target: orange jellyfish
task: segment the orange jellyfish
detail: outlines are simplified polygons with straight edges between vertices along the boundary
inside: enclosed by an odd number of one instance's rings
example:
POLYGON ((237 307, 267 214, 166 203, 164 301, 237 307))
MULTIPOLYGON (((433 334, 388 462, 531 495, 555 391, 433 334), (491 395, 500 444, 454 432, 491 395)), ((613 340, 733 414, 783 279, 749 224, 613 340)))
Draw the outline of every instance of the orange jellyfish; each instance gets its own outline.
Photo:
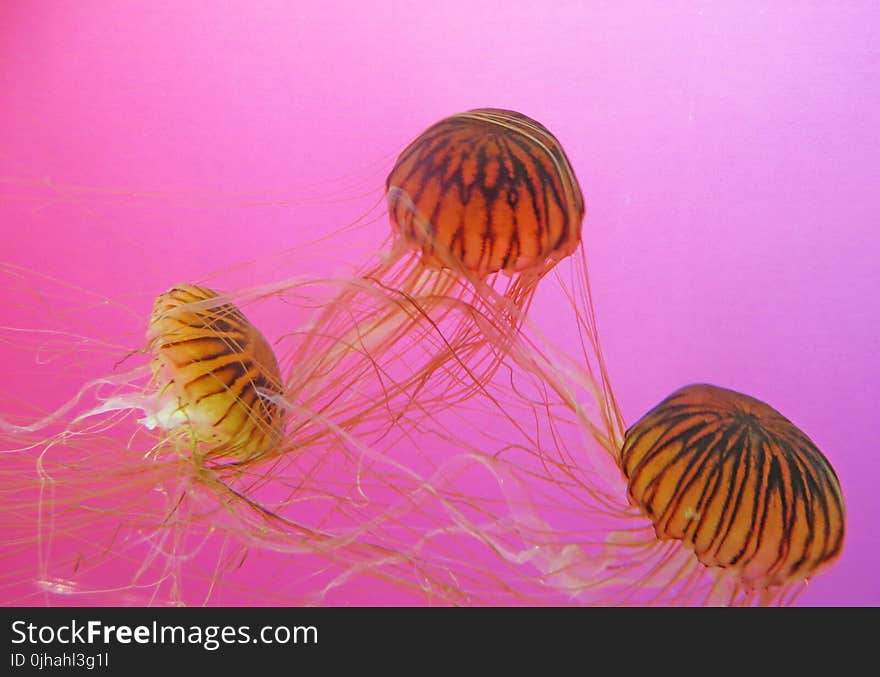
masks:
POLYGON ((89 383, 71 402, 44 419, 30 423, 0 421, 0 454, 4 461, 0 484, 4 508, 4 573, 0 578, 5 599, 17 602, 150 604, 155 603, 208 603, 225 592, 219 582, 239 569, 250 552, 280 556, 286 560, 285 582, 270 590, 250 590, 262 602, 315 602, 357 572, 395 588, 395 567, 411 567, 407 558, 370 542, 370 529, 345 512, 355 488, 327 482, 333 475, 321 475, 324 457, 345 453, 328 414, 302 438, 284 434, 290 415, 274 352, 262 335, 231 300, 203 287, 183 283, 157 297, 147 329, 148 364, 89 383), (374 575, 373 559, 384 562, 374 575))
MULTIPOLYGON (((318 402, 329 393, 343 393, 347 388, 345 377, 372 371, 380 383, 379 400, 394 420, 417 396, 428 407, 428 389, 434 394, 429 406, 434 410, 463 400, 490 378, 503 359, 509 338, 520 328, 540 278, 579 247, 585 206, 579 185, 560 143, 543 125, 517 112, 497 109, 480 109, 449 116, 424 131, 401 153, 386 181, 388 210, 392 227, 392 245, 382 261, 343 284, 345 288, 323 307, 305 335, 290 337, 298 342, 286 351, 282 364, 288 395, 299 402, 318 402), (320 393, 296 390, 298 383, 316 384, 316 379, 302 377, 303 371, 334 375, 321 382, 320 393), (497 338, 487 342, 487 333, 497 338)), ((352 415, 360 420, 370 412, 359 411, 352 415)))
MULTIPOLYGON (((584 439, 565 438, 564 425, 579 425, 576 419, 545 421, 544 441, 536 434, 528 453, 503 451, 478 458, 503 487, 507 510, 492 507, 492 520, 468 521, 466 531, 488 544, 516 574, 503 581, 485 569, 476 572, 483 592, 516 587, 532 602, 562 603, 661 605, 764 605, 793 603, 808 581, 834 562, 843 549, 845 510, 841 487, 832 466, 807 435, 772 407, 752 397, 719 387, 700 384, 680 388, 629 428, 620 447, 605 447, 620 470, 616 478, 597 456, 612 434, 599 438, 583 426, 584 439), (510 525, 502 531, 496 527, 506 519, 510 525), (584 449, 601 438, 600 446, 584 449)), ((475 514, 488 507, 475 498, 468 509, 475 514)), ((463 493, 448 486, 442 490, 449 498, 463 493)))
MULTIPOLYGON (((421 263, 430 268, 456 267, 480 278, 499 272, 542 275, 557 261, 573 253, 579 244, 584 210, 583 196, 573 171, 559 142, 543 125, 517 112, 495 109, 478 109, 446 118, 427 129, 401 153, 385 184, 392 225, 403 247, 421 250, 421 263)), ((533 280, 527 274, 511 281, 523 305, 533 280)))
POLYGON ((582 370, 579 381, 597 401, 590 406, 552 365, 564 364, 521 346, 518 359, 533 369, 510 372, 470 402, 483 413, 477 421, 426 433, 455 440, 455 452, 449 452, 425 491, 408 498, 420 516, 430 515, 431 529, 408 534, 422 562, 445 562, 456 577, 462 598, 480 604, 788 605, 794 602, 810 580, 832 564, 842 552, 846 519, 842 490, 832 465, 805 433, 772 407, 750 396, 712 385, 690 385, 676 391, 625 431, 606 378, 602 385, 582 370))
POLYGON ((629 429, 618 461, 627 480, 629 500, 652 522, 654 534, 638 546, 658 553, 658 560, 679 547, 694 553, 672 575, 669 584, 680 582, 685 593, 705 568, 713 571, 728 590, 720 601, 768 604, 800 586, 839 556, 844 541, 845 509, 839 481, 829 461, 803 432, 769 405, 746 395, 710 385, 689 385, 673 393, 629 429))

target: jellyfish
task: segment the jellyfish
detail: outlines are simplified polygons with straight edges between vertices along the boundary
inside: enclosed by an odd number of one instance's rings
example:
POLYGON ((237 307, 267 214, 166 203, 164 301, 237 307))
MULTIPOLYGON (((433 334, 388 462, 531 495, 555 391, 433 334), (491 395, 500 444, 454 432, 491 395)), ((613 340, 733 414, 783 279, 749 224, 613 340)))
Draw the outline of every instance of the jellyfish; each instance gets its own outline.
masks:
POLYGON ((150 319, 147 338, 152 359, 153 384, 151 398, 138 406, 147 412, 144 423, 148 428, 158 426, 172 433, 181 432, 191 449, 190 457, 200 463, 214 458, 231 459, 239 465, 245 465, 277 452, 286 412, 272 397, 281 394, 280 374, 274 352, 265 339, 233 304, 217 302, 217 292, 185 283, 175 287, 157 297, 150 319))
POLYGON ((629 501, 652 523, 653 531, 638 547, 665 554, 678 548, 691 552, 669 581, 682 581, 682 596, 705 569, 715 572, 721 601, 769 603, 784 597, 833 562, 841 554, 845 528, 845 509, 839 481, 829 461, 804 433, 772 407, 752 397, 713 385, 687 385, 669 396, 628 429, 618 462, 627 480, 629 501))
POLYGON ((284 581, 247 592, 246 600, 267 603, 317 603, 358 573, 376 586, 405 587, 414 576, 399 576, 396 568, 410 569, 414 563, 374 541, 381 525, 364 523, 346 510, 359 491, 325 470, 324 458, 345 453, 345 444, 353 444, 363 453, 367 446, 348 436, 339 437, 327 411, 298 438, 285 431, 292 418, 304 418, 303 410, 287 403, 278 366, 272 346, 230 298, 204 286, 180 283, 156 298, 148 323, 145 349, 128 356, 147 355, 146 364, 100 378, 83 387, 74 399, 39 421, 0 421, 0 492, 4 505, 4 573, 0 578, 5 599, 18 603, 108 603, 140 604, 228 602, 221 582, 235 578, 247 557, 285 561, 284 581))
MULTIPOLYGON (((429 561, 450 555, 449 533, 471 540, 473 553, 456 559, 456 571, 470 594, 486 603, 621 605, 790 605, 810 581, 837 560, 843 548, 846 516, 841 486, 832 465, 805 433, 768 404, 739 392, 703 383, 678 389, 627 429, 615 447, 613 432, 598 437, 576 416, 564 416, 565 404, 545 396, 543 413, 537 397, 523 398, 516 420, 534 420, 531 434, 509 425, 492 454, 462 440, 455 470, 437 479, 425 503, 435 502, 435 523, 446 522, 436 543, 421 543, 422 556, 429 561), (461 481, 464 466, 483 475, 481 494, 461 481)), ((547 385, 538 377, 537 389, 547 385)), ((475 430, 464 436, 474 440, 475 430)))
POLYGON ((524 305, 534 280, 527 275, 539 276, 578 247, 584 211, 583 197, 573 171, 559 142, 543 125, 517 112, 497 109, 478 109, 446 118, 427 129, 401 153, 385 184, 392 227, 400 237, 400 246, 421 251, 420 263, 429 268, 457 268, 481 278, 500 272, 527 274, 512 280, 513 296, 520 295, 519 303, 524 305))
POLYGON ((539 280, 580 246, 584 202, 576 176, 559 142, 545 126, 519 113, 500 109, 479 109, 450 116, 429 127, 402 151, 386 180, 386 198, 392 231, 390 247, 380 262, 341 282, 342 290, 322 306, 306 332, 289 336, 287 347, 280 349, 288 396, 319 406, 328 393, 343 400, 350 389, 346 380, 368 372, 374 373, 377 407, 352 412, 351 426, 360 425, 372 416, 384 417, 380 429, 412 408, 433 411, 462 402, 487 381, 502 362, 510 341, 522 325, 539 280), (318 390, 291 390, 304 383, 318 390), (326 378, 302 378, 303 371, 326 378))
POLYGON ((37 476, 29 490, 23 488, 27 470, 8 485, 21 495, 15 504, 18 514, 37 514, 22 522, 23 529, 36 526, 40 586, 53 591, 75 590, 72 579, 82 579, 90 565, 107 568, 99 554, 102 547, 145 562, 138 578, 143 585, 150 574, 174 587, 180 571, 169 571, 159 562, 159 554, 173 549, 172 539, 181 538, 180 525, 187 524, 190 532, 183 537, 195 543, 200 530, 197 524, 203 509, 235 512, 233 473, 242 474, 249 465, 276 453, 287 412, 271 398, 281 392, 280 377, 273 351, 264 338, 233 303, 223 302, 213 290, 183 283, 158 296, 153 307, 146 334, 149 363, 96 381, 84 387, 74 400, 42 420, 24 425, 3 425, 4 461, 24 467, 33 462, 37 476), (138 424, 132 428, 123 423, 134 416, 138 424), (160 570, 149 573, 151 559, 160 570))
POLYGON ((397 520, 401 551, 406 541, 423 562, 443 563, 455 575, 461 597, 475 604, 787 605, 794 603, 809 581, 830 566, 842 552, 846 512, 840 483, 830 462, 802 430, 766 403, 729 389, 703 384, 683 386, 627 429, 610 384, 591 306, 575 315, 584 344, 581 359, 573 358, 528 330, 514 338, 502 369, 467 403, 478 415, 469 419, 450 410, 419 427, 422 437, 410 436, 412 446, 429 450, 435 437, 447 441, 423 490, 406 496, 414 516, 397 520))

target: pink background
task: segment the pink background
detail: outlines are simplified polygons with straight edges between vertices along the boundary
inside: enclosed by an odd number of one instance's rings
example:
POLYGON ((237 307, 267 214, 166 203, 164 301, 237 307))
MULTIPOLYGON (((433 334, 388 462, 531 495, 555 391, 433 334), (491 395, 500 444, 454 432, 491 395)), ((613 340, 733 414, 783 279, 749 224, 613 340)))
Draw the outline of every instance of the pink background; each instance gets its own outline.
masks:
MULTIPOLYGON (((807 432, 832 461, 841 479, 848 508, 848 537, 841 561, 810 584, 801 604, 880 604, 880 557, 876 403, 880 397, 877 362, 878 208, 880 13, 874 3, 559 2, 538 11, 536 2, 175 2, 111 3, 85 0, 45 3, 6 0, 0 8, 0 260, 37 269, 99 294, 129 299, 135 316, 146 317, 151 296, 171 285, 257 258, 270 267, 272 254, 349 222, 377 200, 389 163, 411 138, 444 115, 484 105, 517 109, 548 125, 567 150, 588 201, 585 238, 604 349, 622 410, 630 423, 679 385, 701 380, 741 390, 772 403, 807 432)), ((365 226, 355 244, 308 263, 325 273, 339 261, 363 263, 388 233, 382 220, 365 226)), ((544 294, 535 305, 533 319, 561 343, 574 347, 558 297, 544 294)), ((15 301, 0 288, 0 324, 13 323, 15 301)), ((21 398, 62 400, 22 381, 21 398)), ((9 346, 0 345, 0 365, 15 358, 9 346)))

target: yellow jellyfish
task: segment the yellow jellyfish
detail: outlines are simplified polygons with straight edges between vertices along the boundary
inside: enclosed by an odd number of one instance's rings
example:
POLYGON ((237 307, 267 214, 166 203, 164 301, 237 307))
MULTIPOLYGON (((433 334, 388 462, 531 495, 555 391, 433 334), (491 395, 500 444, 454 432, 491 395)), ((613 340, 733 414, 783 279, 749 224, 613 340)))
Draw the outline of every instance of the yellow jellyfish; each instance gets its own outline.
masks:
POLYGON ((397 586, 395 568, 414 566, 407 558, 369 541, 376 524, 362 524, 346 512, 353 494, 358 501, 363 490, 323 472, 325 457, 344 456, 344 443, 367 448, 349 437, 338 437, 328 412, 300 438, 284 434, 290 416, 274 352, 262 334, 229 299, 205 287, 181 283, 155 300, 147 331, 148 364, 90 383, 69 403, 46 418, 32 423, 0 421, 0 455, 5 463, 0 475, 0 495, 4 504, 2 599, 15 603, 203 603, 246 600, 267 603, 317 602, 359 571, 375 585, 397 586), (233 578, 250 552, 261 561, 273 556, 285 560, 285 580, 274 587, 252 587, 247 598, 226 597, 221 581, 233 578), (384 567, 373 574, 372 560, 382 561, 384 567))
POLYGON ((229 458, 244 465, 279 451, 278 443, 282 435, 285 411, 276 398, 283 392, 275 354, 263 336, 248 322, 239 309, 229 303, 216 304, 217 292, 192 285, 180 285, 157 297, 147 333, 155 384, 152 406, 141 404, 148 412, 145 424, 149 427, 156 425, 168 431, 183 430, 184 442, 191 442, 195 459, 229 458))
MULTIPOLYGON (((119 553, 121 558, 144 558, 135 587, 149 588, 148 577, 174 597, 181 572, 161 568, 180 566, 183 557, 176 562, 159 562, 158 553, 186 549, 170 541, 182 538, 195 542, 205 531, 198 523, 201 510, 235 511, 230 471, 241 474, 246 466, 277 452, 287 412, 276 402, 282 387, 274 354, 265 339, 233 304, 221 301, 215 291, 188 284, 176 286, 156 299, 146 332, 150 364, 91 383, 68 405, 44 420, 27 425, 3 425, 4 460, 21 470, 33 461, 38 480, 28 488, 26 470, 17 478, 4 474, 5 490, 17 492, 16 513, 32 515, 22 522, 22 528, 36 527, 40 585, 52 592, 78 592, 73 579, 81 579, 91 565, 108 568, 100 555, 102 549, 119 553), (142 416, 134 428, 121 425, 132 413, 142 416), (88 392, 103 387, 103 392, 90 402, 88 392), (188 523, 188 535, 176 527, 188 523), (54 431, 48 438, 39 436, 46 430, 54 431), (154 561, 159 570, 148 572, 154 561), (23 447, 15 451, 12 441, 23 447)), ((23 535, 19 537, 22 547, 32 542, 23 535)))
MULTIPOLYGON (((345 398, 347 379, 371 371, 377 382, 376 400, 393 419, 401 415, 413 401, 432 410, 463 401, 489 379, 504 358, 506 347, 521 325, 540 278, 579 247, 585 205, 579 185, 560 143, 543 125, 517 112, 497 109, 480 109, 449 116, 424 131, 401 153, 386 181, 387 204, 392 228, 392 245, 383 260, 343 283, 343 290, 325 304, 306 333, 288 337, 292 343, 280 351, 288 398, 319 408, 327 396, 345 398), (323 379, 302 376, 304 372, 328 375, 323 379), (316 389, 307 392, 298 385, 305 383, 316 389)), ((351 412, 353 425, 373 415, 368 411, 351 412)))

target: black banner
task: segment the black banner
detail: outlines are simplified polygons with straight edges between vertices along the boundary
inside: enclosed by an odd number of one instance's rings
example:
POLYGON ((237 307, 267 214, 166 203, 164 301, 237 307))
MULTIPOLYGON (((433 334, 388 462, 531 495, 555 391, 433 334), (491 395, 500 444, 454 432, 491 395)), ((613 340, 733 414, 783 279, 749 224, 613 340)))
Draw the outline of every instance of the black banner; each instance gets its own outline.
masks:
POLYGON ((466 670, 474 660, 489 661, 497 668, 547 665, 547 675, 563 671, 562 665, 576 665, 586 673, 607 664, 630 668, 643 662, 648 667, 692 662, 702 653, 729 662, 753 656, 790 661, 807 659, 815 668, 823 656, 850 659, 860 643, 850 627, 878 627, 878 609, 787 609, 765 610, 686 609, 566 609, 232 608, 107 609, 103 608, 0 608, 6 652, 6 674, 85 672, 123 674, 162 670, 176 673, 190 666, 202 672, 220 671, 224 674, 290 674, 303 668, 350 672, 354 663, 361 669, 434 673, 438 667, 466 670))

